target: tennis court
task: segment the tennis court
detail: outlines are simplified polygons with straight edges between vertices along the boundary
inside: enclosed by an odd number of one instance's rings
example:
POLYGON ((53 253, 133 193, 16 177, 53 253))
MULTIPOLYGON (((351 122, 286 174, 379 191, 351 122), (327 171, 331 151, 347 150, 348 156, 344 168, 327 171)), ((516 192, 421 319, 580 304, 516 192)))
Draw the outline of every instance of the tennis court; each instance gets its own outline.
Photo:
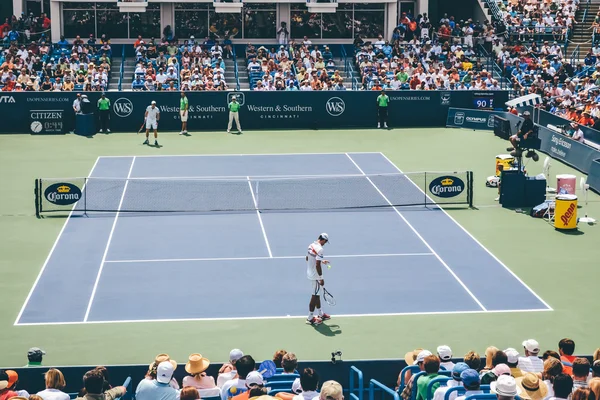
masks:
MULTIPOLYGON (((552 310, 545 302, 441 208, 434 205, 415 207, 391 207, 413 196, 423 198, 425 194, 380 152, 368 153, 98 157, 89 177, 112 179, 113 187, 102 200, 119 213, 81 213, 79 203, 66 221, 14 324, 19 325, 230 319, 305 318, 310 288, 305 276, 304 250, 321 231, 329 233, 331 241, 324 250, 333 267, 325 271, 326 286, 337 298, 334 316, 545 311, 552 310), (215 206, 189 207, 199 212, 128 213, 138 207, 167 207, 151 201, 189 202, 185 188, 200 183, 206 197, 230 211, 205 212, 215 206), (345 197, 354 197, 346 209, 318 210, 318 199, 336 197, 343 205, 345 197), (279 210, 274 202, 295 201, 317 201, 305 210, 279 210), (334 197, 318 191, 321 179, 339 181, 341 189, 334 197), (378 207, 355 207, 357 196, 378 207), (236 189, 230 190, 215 183, 232 181, 236 189), (271 182, 275 182, 276 190, 269 195, 271 182), (234 210, 236 203, 245 205, 234 210)), ((86 202, 93 202, 91 185, 86 202)))

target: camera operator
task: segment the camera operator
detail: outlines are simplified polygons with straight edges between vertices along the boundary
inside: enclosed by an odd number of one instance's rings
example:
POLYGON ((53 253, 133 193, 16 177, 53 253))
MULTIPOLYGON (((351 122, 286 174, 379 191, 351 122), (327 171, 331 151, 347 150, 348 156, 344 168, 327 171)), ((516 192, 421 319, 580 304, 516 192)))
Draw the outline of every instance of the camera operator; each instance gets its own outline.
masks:
POLYGON ((514 135, 512 135, 509 139, 513 147, 506 150, 512 151, 518 148, 518 143, 522 140, 527 140, 530 134, 532 134, 534 130, 534 124, 532 120, 531 121, 531 116, 529 111, 525 111, 522 115, 523 115, 524 120, 520 127, 519 131, 514 135))
POLYGON ((584 142, 584 136, 583 132, 580 128, 578 123, 573 122, 570 124, 570 128, 567 132, 568 136, 569 136, 574 140, 579 142, 582 143, 584 142))

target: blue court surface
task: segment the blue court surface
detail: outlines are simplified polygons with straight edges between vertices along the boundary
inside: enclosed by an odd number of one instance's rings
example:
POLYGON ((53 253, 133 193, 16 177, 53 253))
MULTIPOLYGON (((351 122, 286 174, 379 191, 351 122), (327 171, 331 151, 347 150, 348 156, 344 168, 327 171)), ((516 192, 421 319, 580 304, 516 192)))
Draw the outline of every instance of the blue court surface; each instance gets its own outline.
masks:
MULTIPOLYGON (((305 317, 311 292, 304 259, 307 247, 322 232, 329 233, 330 241, 325 247, 325 257, 331 261, 333 267, 324 271, 326 286, 336 297, 337 307, 326 310, 337 317, 346 316, 541 311, 552 310, 547 304, 443 210, 436 206, 358 209, 327 211, 264 211, 197 213, 96 213, 68 218, 17 318, 15 325, 158 321, 305 317)), ((339 176, 396 173, 400 170, 381 153, 342 153, 338 154, 306 154, 187 156, 99 157, 89 177, 108 178, 155 178, 159 179, 198 178, 295 177, 313 175, 339 176)), ((120 209, 140 195, 123 184, 116 199, 120 209)), ((372 184, 372 194, 383 197, 392 196, 389 189, 372 184)), ((421 190, 407 179, 405 183, 393 190, 409 192, 421 190)), ((254 194, 249 185, 245 201, 253 201, 254 194)))

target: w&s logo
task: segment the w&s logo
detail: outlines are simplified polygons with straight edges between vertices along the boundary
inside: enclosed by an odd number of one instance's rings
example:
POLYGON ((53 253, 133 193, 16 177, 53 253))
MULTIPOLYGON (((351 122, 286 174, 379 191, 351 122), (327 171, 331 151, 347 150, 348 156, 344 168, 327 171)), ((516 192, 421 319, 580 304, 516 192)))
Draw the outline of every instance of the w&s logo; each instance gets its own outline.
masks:
POLYGON ((133 103, 127 98, 119 98, 114 102, 113 106, 113 110, 116 115, 123 118, 128 117, 133 111, 133 107, 134 109, 133 103))
POLYGON ((325 106, 326 106, 326 110, 330 115, 335 117, 339 116, 343 114, 345 110, 345 103, 341 98, 337 97, 333 97, 329 99, 328 99, 325 106))

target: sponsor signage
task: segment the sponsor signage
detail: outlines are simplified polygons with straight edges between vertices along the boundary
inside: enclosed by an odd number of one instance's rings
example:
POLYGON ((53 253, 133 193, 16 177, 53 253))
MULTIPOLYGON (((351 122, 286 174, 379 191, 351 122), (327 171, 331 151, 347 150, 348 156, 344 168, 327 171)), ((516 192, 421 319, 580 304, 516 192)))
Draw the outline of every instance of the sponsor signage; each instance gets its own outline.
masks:
POLYGON ((334 117, 338 117, 342 115, 344 112, 346 108, 345 102, 340 98, 338 97, 333 97, 329 99, 328 99, 325 105, 328 114, 334 117))
POLYGON ((62 206, 67 205, 73 204, 80 200, 82 196, 82 193, 78 186, 65 182, 50 185, 44 192, 44 196, 47 201, 53 204, 62 206))
POLYGON ((64 111, 60 109, 56 110, 30 110, 29 115, 29 119, 30 123, 29 127, 32 134, 50 134, 63 133, 65 132, 63 120, 64 120, 64 111))
POLYGON ((132 102, 129 98, 121 97, 113 102, 113 111, 115 115, 121 118, 125 118, 129 116, 133 113, 134 107, 132 102))
POLYGON ((15 97, 7 95, 2 95, 4 96, 0 96, 0 104, 3 103, 16 103, 15 97))
POLYGON ((429 192, 435 196, 443 198, 448 198, 457 196, 461 194, 465 189, 465 184, 463 180, 455 176, 441 176, 431 181, 429 185, 429 192))
POLYGON ((446 126, 451 127, 459 127, 478 130, 494 130, 494 116, 497 115, 502 116, 506 114, 505 112, 497 111, 492 111, 469 109, 460 109, 451 107, 448 111, 448 116, 446 126))

